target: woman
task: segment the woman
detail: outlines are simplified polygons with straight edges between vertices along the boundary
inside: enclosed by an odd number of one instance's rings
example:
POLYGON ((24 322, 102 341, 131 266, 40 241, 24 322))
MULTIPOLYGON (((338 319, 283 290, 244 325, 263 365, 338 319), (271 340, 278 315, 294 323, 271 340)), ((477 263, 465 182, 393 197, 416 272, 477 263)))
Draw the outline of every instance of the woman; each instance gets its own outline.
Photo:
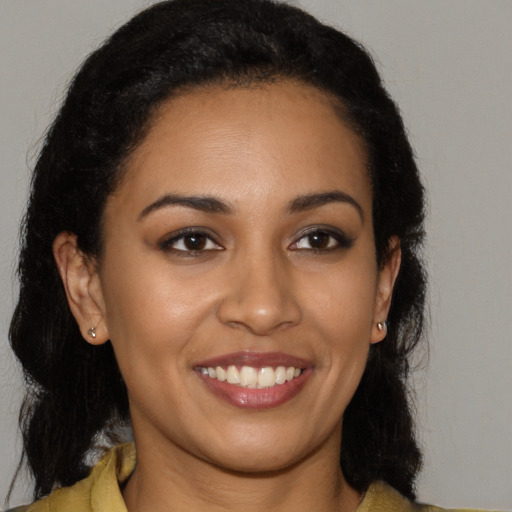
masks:
POLYGON ((26 510, 185 510, 234 508, 280 510, 413 510, 414 481, 421 463, 407 397, 408 359, 421 336, 425 282, 418 254, 423 235, 423 190, 398 111, 384 90, 370 57, 353 41, 294 8, 265 1, 178 0, 159 4, 138 15, 88 58, 72 84, 63 107, 49 133, 35 169, 20 262, 20 298, 11 326, 11 344, 31 383, 22 414, 25 456, 35 480, 35 498, 45 497, 26 510), (136 443, 116 447, 90 472, 89 461, 129 423, 136 443))

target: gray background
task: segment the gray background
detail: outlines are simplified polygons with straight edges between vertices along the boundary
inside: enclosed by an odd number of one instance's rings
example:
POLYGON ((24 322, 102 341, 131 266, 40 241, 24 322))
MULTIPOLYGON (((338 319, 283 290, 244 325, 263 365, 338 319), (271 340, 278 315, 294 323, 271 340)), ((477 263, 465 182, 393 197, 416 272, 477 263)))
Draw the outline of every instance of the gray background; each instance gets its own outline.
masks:
MULTIPOLYGON (((419 483, 419 499, 441 505, 509 509, 512 505, 512 370, 512 277, 511 194, 512 186, 512 2, 508 0, 417 0, 306 0, 294 2, 362 41, 373 53, 389 89, 401 107, 430 195, 427 256, 431 285, 430 365, 415 376, 421 440, 427 461, 419 483)), ((0 503, 5 493, 21 449, 15 422, 20 399, 20 375, 7 346, 8 325, 16 293, 14 274, 18 226, 26 196, 30 168, 43 134, 60 101, 65 85, 80 61, 131 14, 152 2, 133 0, 0 0, 0 288, 0 503)), ((26 500, 28 484, 17 487, 12 504, 26 500)))

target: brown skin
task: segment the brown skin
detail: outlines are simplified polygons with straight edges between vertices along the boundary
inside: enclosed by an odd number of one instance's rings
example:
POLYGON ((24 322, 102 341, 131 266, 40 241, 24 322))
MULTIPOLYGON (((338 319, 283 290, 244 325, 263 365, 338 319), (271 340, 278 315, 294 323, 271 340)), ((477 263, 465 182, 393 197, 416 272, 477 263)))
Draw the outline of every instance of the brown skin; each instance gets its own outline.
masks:
POLYGON ((196 90, 169 101, 161 109, 148 134, 126 164, 126 174, 116 192, 109 198, 104 216, 105 242, 103 258, 97 263, 81 257, 73 234, 61 233, 54 242, 54 252, 67 292, 70 305, 86 341, 97 344, 111 340, 127 387, 139 465, 123 491, 127 507, 132 511, 233 510, 354 511, 362 497, 347 484, 338 464, 342 418, 364 371, 370 344, 380 342, 386 334, 375 325, 386 319, 401 254, 397 240, 392 240, 389 259, 380 269, 376 263, 372 221, 372 197, 363 142, 342 120, 332 98, 314 88, 293 82, 246 88, 210 87, 196 90), (235 407, 213 395, 193 370, 198 361, 238 351, 281 352, 309 360, 314 370, 300 394, 279 407, 255 411, 235 407), (165 194, 215 197, 230 207, 230 213, 205 212, 181 205, 164 205, 141 216, 141 212, 165 194), (289 204, 299 196, 335 191, 349 195, 360 207, 345 201, 334 201, 290 213, 289 204), (164 248, 160 243, 173 238, 179 229, 198 226, 209 235, 202 250, 191 254, 180 239, 164 248), (324 235, 325 250, 313 250, 307 231, 318 226, 325 230, 342 231, 353 243, 343 247, 332 236, 324 235), (97 326, 95 340, 86 334, 91 325, 97 326))

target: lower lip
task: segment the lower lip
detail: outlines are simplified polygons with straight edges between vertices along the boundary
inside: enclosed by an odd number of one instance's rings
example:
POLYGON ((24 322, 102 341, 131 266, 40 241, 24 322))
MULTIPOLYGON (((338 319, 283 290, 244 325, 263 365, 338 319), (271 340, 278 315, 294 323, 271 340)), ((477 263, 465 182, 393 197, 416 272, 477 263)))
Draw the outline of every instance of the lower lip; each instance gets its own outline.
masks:
POLYGON ((303 370, 300 376, 283 384, 277 384, 273 387, 260 389, 250 389, 220 381, 196 371, 197 375, 201 378, 211 392, 228 403, 238 408, 253 409, 268 409, 280 406, 292 399, 301 391, 311 374, 311 368, 303 370))

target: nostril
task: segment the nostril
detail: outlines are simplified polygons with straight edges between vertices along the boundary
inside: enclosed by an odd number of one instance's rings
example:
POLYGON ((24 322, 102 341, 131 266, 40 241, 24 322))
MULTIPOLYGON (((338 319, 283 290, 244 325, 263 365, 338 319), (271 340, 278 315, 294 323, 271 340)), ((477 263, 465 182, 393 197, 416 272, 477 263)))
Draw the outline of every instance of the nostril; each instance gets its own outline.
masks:
POLYGON ((301 321, 301 310, 296 299, 293 276, 283 266, 285 262, 280 261, 278 256, 272 252, 256 255, 253 251, 252 258, 245 251, 242 258, 234 262, 222 296, 219 303, 218 312, 219 320, 223 323, 232 327, 245 329, 256 335, 267 335, 279 330, 295 325, 301 321))
POLYGON ((265 335, 290 326, 295 325, 300 322, 301 314, 299 306, 291 298, 277 297, 272 298, 267 295, 263 300, 257 301, 248 297, 242 300, 236 300, 229 298, 225 298, 220 305, 218 309, 218 315, 221 322, 236 328, 244 328, 256 335, 265 335))

